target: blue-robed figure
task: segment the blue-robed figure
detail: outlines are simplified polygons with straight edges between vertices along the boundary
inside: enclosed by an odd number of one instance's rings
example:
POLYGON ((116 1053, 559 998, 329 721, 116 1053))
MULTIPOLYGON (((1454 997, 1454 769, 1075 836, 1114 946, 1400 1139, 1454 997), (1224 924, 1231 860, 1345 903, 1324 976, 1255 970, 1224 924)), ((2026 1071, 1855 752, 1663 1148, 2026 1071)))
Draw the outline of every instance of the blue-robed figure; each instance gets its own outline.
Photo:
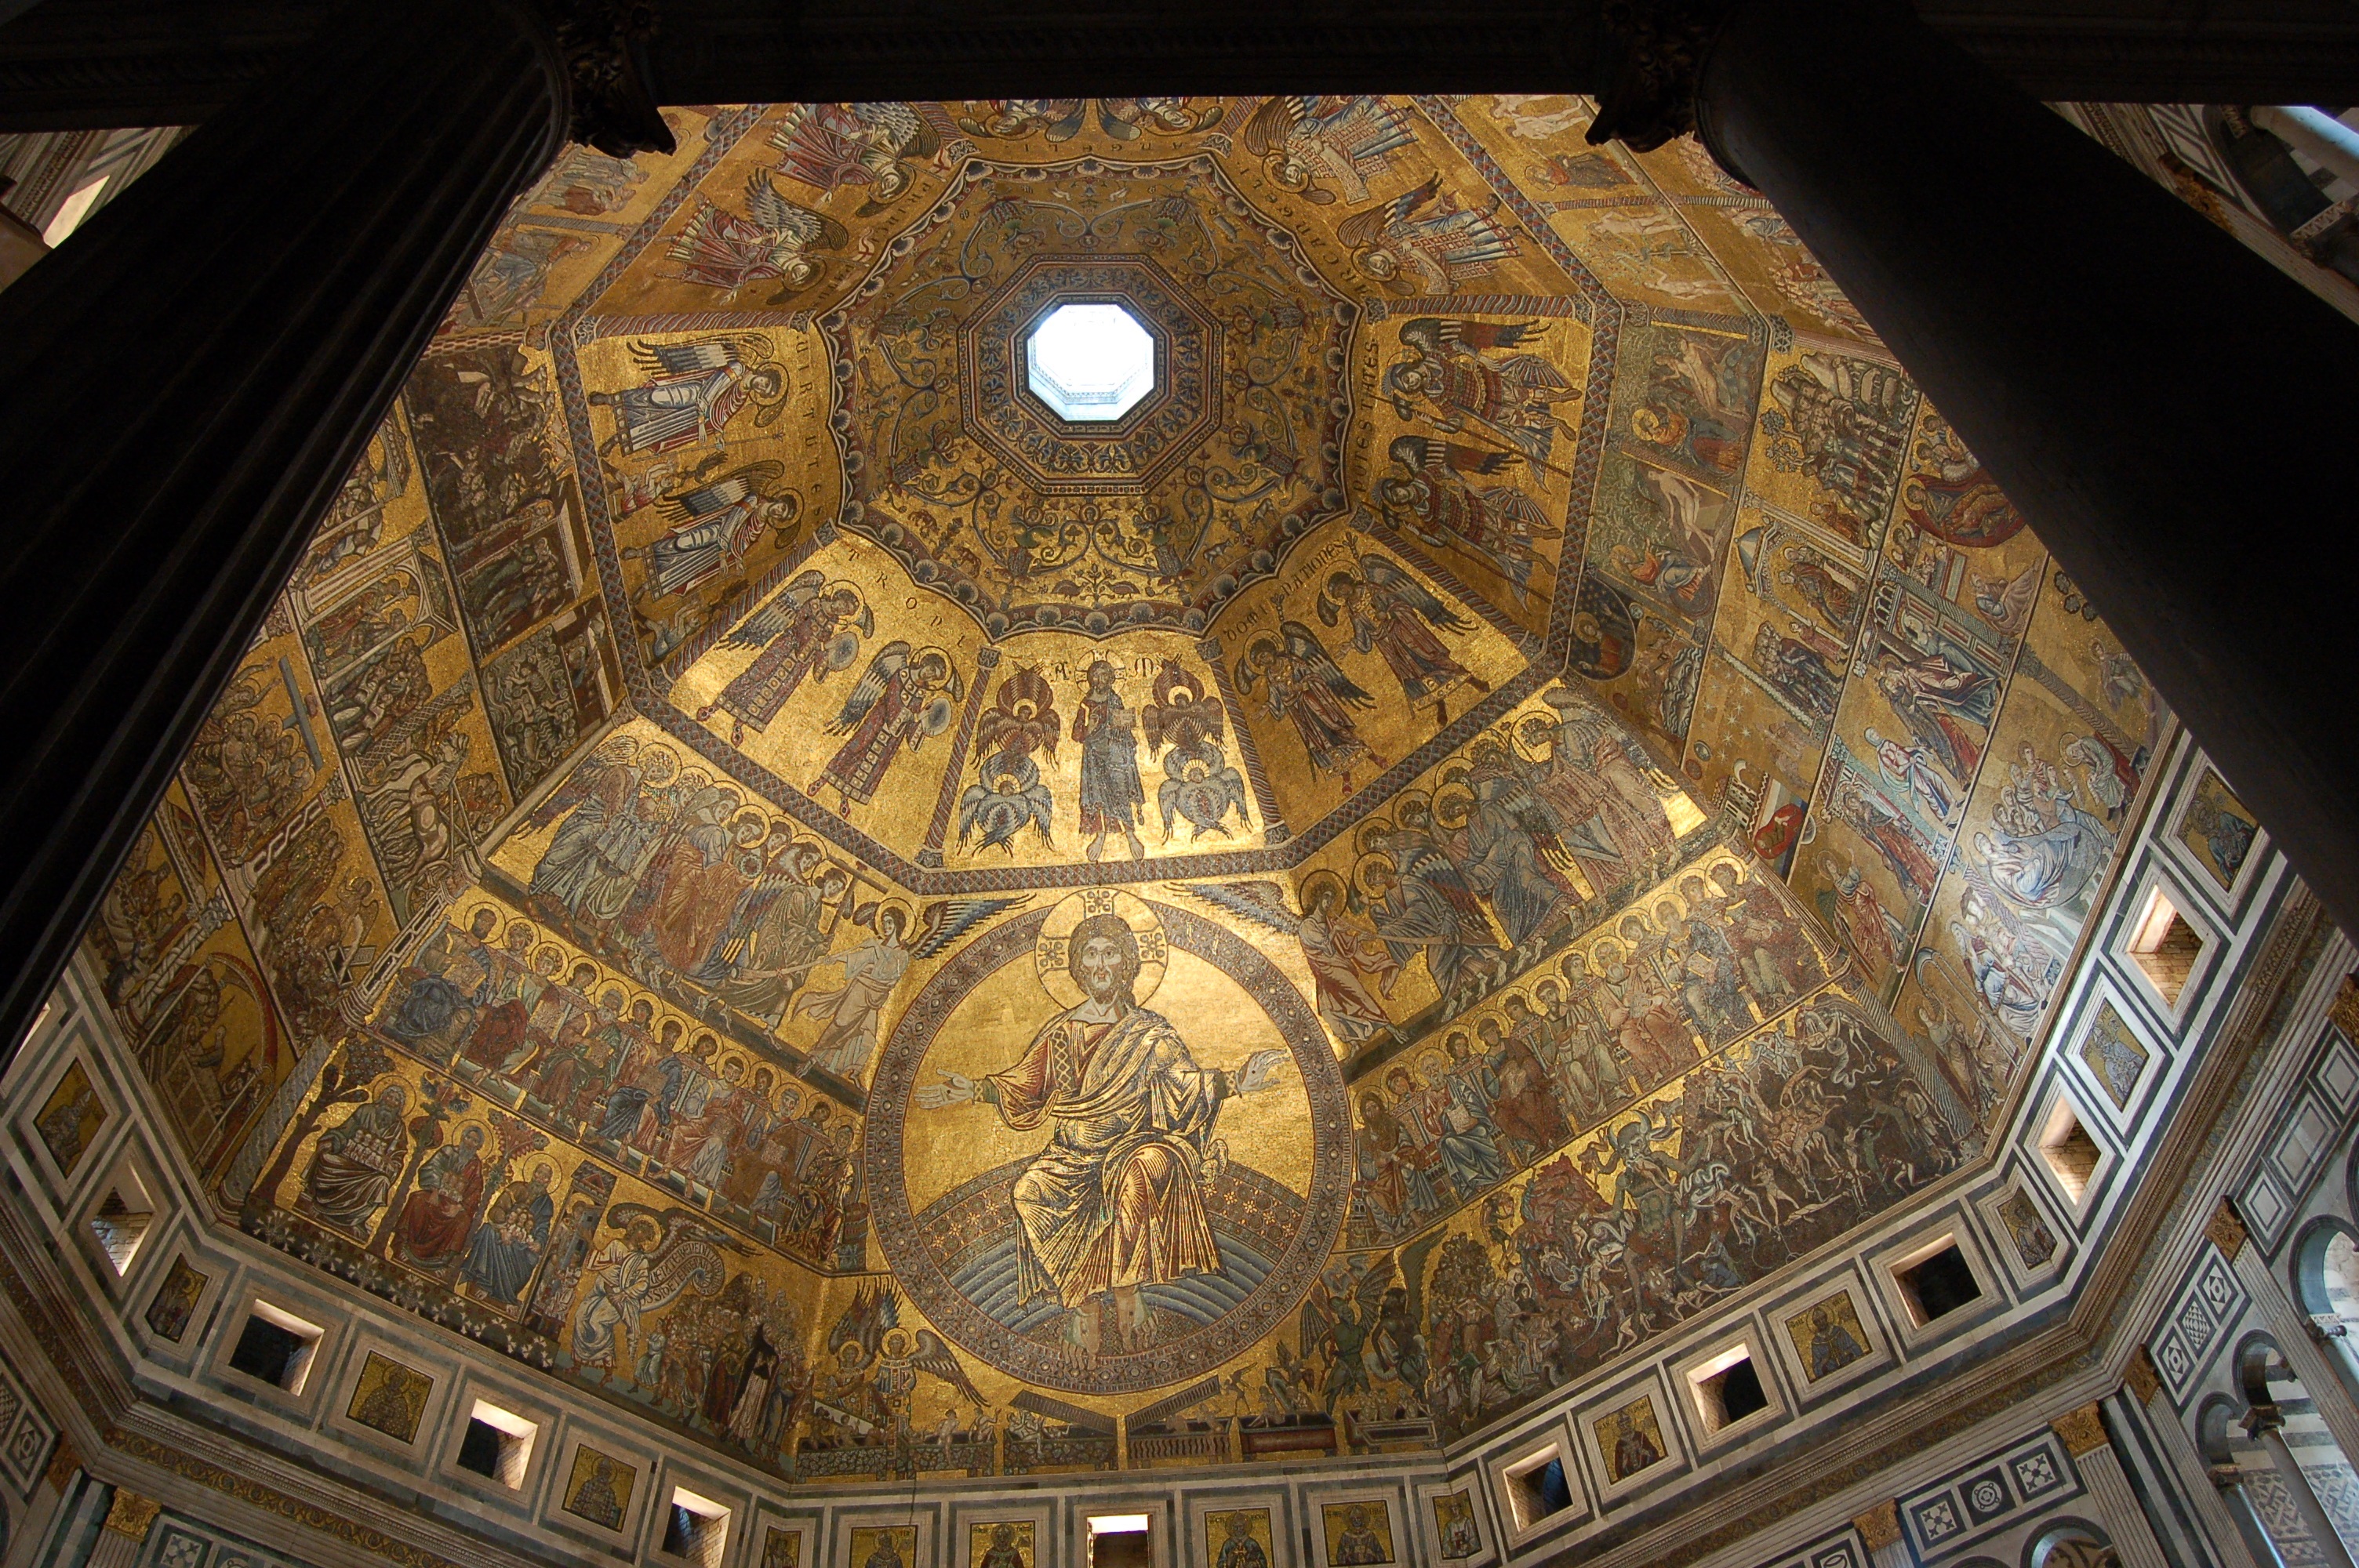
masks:
POLYGON ((1084 852, 1093 862, 1099 859, 1106 837, 1119 830, 1133 859, 1144 859, 1145 850, 1136 832, 1137 814, 1144 806, 1144 794, 1136 762, 1137 743, 1131 711, 1114 688, 1114 667, 1106 660, 1097 660, 1087 669, 1085 690, 1077 706, 1071 728, 1072 738, 1083 743, 1080 789, 1081 831, 1091 839, 1084 852))
POLYGON ((462 1280, 484 1295, 506 1304, 519 1301, 549 1236, 555 1204, 549 1191, 551 1168, 546 1162, 536 1164, 528 1180, 511 1183, 495 1196, 473 1234, 462 1280))

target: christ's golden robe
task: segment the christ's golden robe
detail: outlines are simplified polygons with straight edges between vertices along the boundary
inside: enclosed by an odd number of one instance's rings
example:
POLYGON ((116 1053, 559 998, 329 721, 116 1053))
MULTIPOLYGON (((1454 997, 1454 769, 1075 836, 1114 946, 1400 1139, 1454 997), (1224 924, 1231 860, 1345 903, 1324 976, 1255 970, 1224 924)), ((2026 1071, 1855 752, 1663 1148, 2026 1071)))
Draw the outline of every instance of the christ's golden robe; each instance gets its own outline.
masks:
POLYGON ((1089 1022, 1062 1012, 1044 1024, 1018 1062, 987 1080, 1005 1125, 1024 1131, 1054 1118, 1055 1134, 1017 1178, 1012 1199, 1024 1232, 1019 1262, 1019 1299, 1054 1293, 1071 1309, 1108 1290, 1172 1281, 1190 1272, 1219 1273, 1223 1266, 1204 1208, 1205 1170, 1219 1105, 1234 1091, 1226 1073, 1201 1068, 1164 1016, 1136 1008, 1113 1023, 1089 1022))

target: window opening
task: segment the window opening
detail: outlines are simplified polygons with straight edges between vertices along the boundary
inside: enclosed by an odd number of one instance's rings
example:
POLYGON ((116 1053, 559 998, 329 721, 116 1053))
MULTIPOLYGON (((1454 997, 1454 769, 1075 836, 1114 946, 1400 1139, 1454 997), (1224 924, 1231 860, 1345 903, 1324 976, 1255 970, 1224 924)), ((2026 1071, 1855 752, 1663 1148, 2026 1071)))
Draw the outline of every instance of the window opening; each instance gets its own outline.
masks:
POLYGON ((459 1467, 496 1481, 513 1490, 521 1487, 538 1430, 536 1423, 480 1400, 474 1401, 456 1461, 459 1467))
POLYGON ((2077 1206, 2082 1202, 2101 1159, 2102 1152, 2082 1123, 2070 1099, 2060 1097, 2040 1136, 2039 1147, 2042 1157, 2061 1188, 2077 1206))
POLYGON ((154 1206, 136 1175, 126 1172, 110 1189, 89 1220, 91 1230, 118 1279, 127 1276, 155 1219, 154 1206))
POLYGON ((665 1552, 708 1568, 715 1568, 721 1560, 726 1536, 728 1509, 723 1505, 681 1487, 675 1487, 671 1498, 662 1545, 665 1552))
POLYGON ((1946 1239, 1933 1250, 1894 1272, 1918 1327, 1922 1327, 1980 1299, 1983 1293, 1964 1256, 1953 1239, 1946 1239))
POLYGON ((1510 1500, 1519 1529, 1528 1530, 1545 1519, 1572 1507, 1572 1498, 1561 1455, 1552 1453, 1546 1459, 1510 1475, 1510 1500))
POLYGON ((1768 1398, 1748 1351, 1740 1346, 1688 1373, 1697 1405, 1708 1432, 1716 1433, 1769 1407, 1768 1398))
POLYGON ((258 1300, 254 1303, 229 1360, 231 1368, 293 1393, 301 1393, 322 1329, 258 1300))
POLYGON ((1155 388, 1155 340, 1130 312, 1118 304, 1073 302, 1057 307, 1039 322, 1027 341, 1027 382, 1033 393, 1068 421, 1107 422, 1121 419, 1155 388))
POLYGON ((2151 896, 2129 943, 2129 955, 2167 1005, 2175 1008, 2202 946, 2202 940, 2161 890, 2157 890, 2151 896))
POLYGON ((1091 1568, 1152 1568, 1151 1517, 1144 1513, 1093 1516, 1088 1519, 1091 1568))

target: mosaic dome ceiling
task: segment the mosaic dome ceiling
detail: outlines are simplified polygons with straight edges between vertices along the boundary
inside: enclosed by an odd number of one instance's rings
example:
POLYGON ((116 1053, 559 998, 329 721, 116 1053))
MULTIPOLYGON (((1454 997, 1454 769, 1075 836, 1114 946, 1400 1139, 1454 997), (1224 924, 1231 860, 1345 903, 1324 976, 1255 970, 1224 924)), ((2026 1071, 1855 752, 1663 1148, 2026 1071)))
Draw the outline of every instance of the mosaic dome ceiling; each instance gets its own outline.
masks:
POLYGON ((1973 1157, 2060 982, 2164 716, 2135 666, 1777 215, 1688 145, 1641 157, 1586 146, 1583 101, 1271 98, 676 109, 677 155, 620 162, 575 149, 515 209, 323 527, 93 928, 89 954, 225 1219, 661 1424, 797 1479, 898 1474, 912 1432, 938 1430, 952 1467, 1004 1463, 1020 1426, 1036 1467, 1111 1464, 1215 1399, 1282 1453, 1449 1442, 1799 1259, 1973 1157), (1034 387, 1033 335, 1069 306, 1118 307, 1152 362, 1113 418, 1079 418, 1034 387), (809 1398, 790 1412, 688 1390, 673 1358, 760 1345, 788 1358, 809 1398), (1128 1131, 1100 1147, 1071 1125, 1102 1091, 1128 1131))

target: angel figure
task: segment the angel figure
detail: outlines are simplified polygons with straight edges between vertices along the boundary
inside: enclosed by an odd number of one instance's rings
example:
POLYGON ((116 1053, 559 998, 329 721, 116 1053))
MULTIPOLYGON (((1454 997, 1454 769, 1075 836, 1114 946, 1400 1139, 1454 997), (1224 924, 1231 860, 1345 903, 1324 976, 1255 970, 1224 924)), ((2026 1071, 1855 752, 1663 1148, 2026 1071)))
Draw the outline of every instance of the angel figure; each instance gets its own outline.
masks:
POLYGON ((1518 252, 1516 241, 1487 208, 1480 211, 1462 206, 1454 193, 1443 193, 1438 172, 1413 190, 1351 215, 1337 227, 1337 238, 1350 249, 1360 270, 1397 293, 1435 295, 1457 293, 1462 281, 1486 274, 1518 252))
POLYGON ((1519 460, 1510 455, 1406 434, 1391 442, 1387 454, 1399 472, 1376 479, 1372 495, 1386 519, 1434 546, 1468 554, 1488 564, 1505 579, 1519 604, 1527 602, 1539 541, 1561 538, 1563 530, 1550 524, 1540 503, 1510 484, 1477 487, 1465 476, 1498 474, 1519 460))
POLYGON ((1174 884, 1199 897, 1299 941, 1313 979, 1315 1006, 1345 1054, 1394 1029, 1381 997, 1388 996, 1402 967, 1364 916, 1340 875, 1323 869, 1311 872, 1301 883, 1302 909, 1295 913, 1279 886, 1266 881, 1222 883, 1174 884))
POLYGON ((1348 791, 1353 770, 1364 762, 1379 770, 1390 765, 1360 738, 1350 709, 1374 708, 1375 699, 1341 671, 1315 633, 1299 622, 1282 621, 1278 638, 1258 637, 1237 665, 1236 685, 1240 694, 1250 695, 1262 684, 1267 684, 1266 708, 1273 717, 1291 719, 1314 770, 1340 773, 1348 791))
POLYGON ((1318 598, 1317 613, 1321 623, 1332 628, 1347 618, 1352 629, 1352 646, 1361 654, 1378 653, 1393 674, 1408 703, 1435 702, 1438 722, 1447 722, 1445 697, 1459 686, 1471 684, 1477 693, 1487 693, 1491 687, 1455 660, 1435 633, 1441 630, 1461 635, 1473 631, 1473 623, 1451 610, 1398 564, 1384 557, 1369 553, 1359 557, 1357 570, 1343 569, 1330 575, 1318 598))
POLYGON ((989 1407, 947 1345, 933 1332, 920 1328, 912 1333, 901 1326, 898 1293, 889 1283, 862 1288, 828 1334, 827 1350, 846 1370, 864 1372, 879 1412, 894 1422, 897 1437, 908 1432, 910 1400, 920 1374, 935 1377, 981 1416, 989 1407))
POLYGON ((733 716, 733 744, 741 743, 748 726, 758 731, 773 720, 806 678, 823 682, 830 673, 846 668, 860 651, 862 637, 874 634, 873 614, 858 589, 843 580, 831 582, 815 568, 800 574, 777 596, 722 641, 723 647, 761 649, 755 660, 696 714, 701 722, 719 709, 733 716))
POLYGON ((1381 98, 1289 95, 1268 98, 1246 123, 1242 134, 1245 150, 1261 159, 1264 170, 1275 183, 1320 205, 1332 204, 1338 198, 1321 182, 1322 177, 1341 188, 1343 199, 1355 204, 1368 200, 1367 177, 1386 168, 1389 154, 1412 143, 1414 135, 1402 114, 1381 98))
POLYGON ((791 490, 769 490, 784 472, 782 464, 767 460, 741 465, 719 479, 664 497, 658 505, 676 525, 646 546, 624 547, 625 558, 642 558, 648 562, 648 597, 658 599, 688 591, 743 560, 766 532, 776 531, 784 543, 799 511, 800 496, 791 490))
POLYGON ((614 1205, 604 1223, 624 1232, 620 1239, 612 1239, 583 1267, 582 1293, 572 1314, 571 1348, 577 1369, 596 1371, 602 1381, 611 1381, 615 1366, 628 1364, 625 1357, 645 1315, 666 1307, 686 1292, 710 1296, 721 1285, 725 1271, 720 1248, 744 1252, 745 1247, 700 1217, 681 1209, 657 1210, 628 1203, 614 1205))
POLYGON ((1547 330, 1537 322, 1500 323, 1428 317, 1406 320, 1398 330, 1405 353, 1385 371, 1381 390, 1403 420, 1415 418, 1420 408, 1444 431, 1486 437, 1536 463, 1548 459, 1556 430, 1565 427, 1553 413, 1554 404, 1577 399, 1582 394, 1552 362, 1525 345, 1536 345, 1547 330))
POLYGON ((910 160, 931 157, 939 147, 939 137, 913 105, 900 103, 812 103, 794 106, 770 139, 783 155, 778 171, 825 194, 848 184, 866 184, 872 192, 857 215, 868 216, 891 204, 907 190, 914 176, 910 160))
POLYGON ((946 1343, 930 1330, 920 1328, 913 1332, 897 1327, 886 1329, 873 1358, 873 1385, 902 1433, 909 1429, 911 1402, 921 1375, 932 1377, 946 1385, 956 1397, 981 1413, 988 1405, 946 1343))
POLYGON ((944 651, 935 646, 915 651, 907 641, 896 640, 878 651, 829 729, 829 733, 849 737, 823 768, 808 793, 816 800, 823 787, 833 787, 838 793, 840 813, 847 813, 851 803, 869 804, 892 763, 905 747, 914 751, 926 738, 942 733, 954 720, 957 702, 964 697, 963 685, 944 651))
POLYGON ((1158 757, 1166 777, 1156 792, 1165 839, 1173 838, 1175 817, 1190 823, 1191 841, 1208 832, 1226 837, 1228 815, 1234 810, 1241 828, 1249 827, 1245 778, 1227 760, 1220 743, 1224 735, 1225 713, 1219 697, 1205 689, 1205 682, 1177 661, 1167 657, 1151 686, 1153 700, 1139 711, 1148 754, 1158 757))
POLYGON ((614 407, 616 427, 601 448, 633 454, 669 451, 707 438, 720 438, 728 423, 750 402, 755 406, 757 426, 775 424, 784 411, 787 376, 766 341, 747 333, 673 344, 632 343, 633 361, 650 379, 618 392, 592 391, 588 396, 592 406, 614 407))
POLYGON ((1060 735, 1053 689, 1035 665, 1016 670, 1002 682, 992 704, 979 718, 973 743, 980 759, 977 780, 961 796, 959 824, 961 847, 980 830, 983 849, 1001 848, 1012 853, 1014 839, 1026 826, 1032 827, 1041 845, 1053 848, 1051 819, 1053 798, 1031 753, 1038 750, 1054 758, 1060 735))
POLYGON ((735 214, 707 201, 694 213, 669 248, 668 258, 680 265, 679 276, 687 282, 725 290, 731 299, 750 283, 771 281, 783 283, 767 303, 777 306, 818 279, 824 265, 812 252, 841 250, 849 239, 844 227, 816 211, 788 200, 777 190, 768 171, 757 171, 747 179, 745 216, 735 214))

